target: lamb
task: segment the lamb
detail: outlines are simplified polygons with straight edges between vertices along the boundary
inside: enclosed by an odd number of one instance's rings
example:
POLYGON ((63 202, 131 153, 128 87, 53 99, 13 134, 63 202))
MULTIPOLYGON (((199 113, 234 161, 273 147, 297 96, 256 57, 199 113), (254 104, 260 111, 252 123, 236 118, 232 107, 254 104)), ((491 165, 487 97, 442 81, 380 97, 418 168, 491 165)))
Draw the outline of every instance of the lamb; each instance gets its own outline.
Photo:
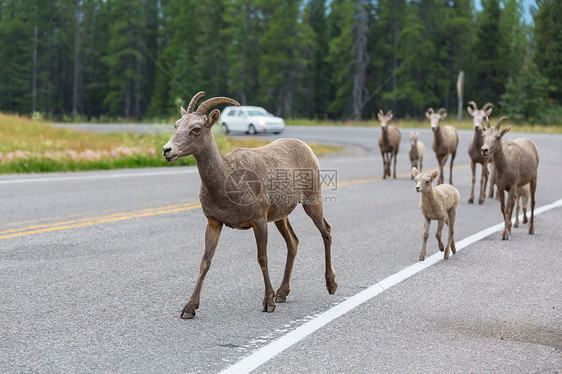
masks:
POLYGON ((480 204, 484 203, 486 186, 488 182, 488 159, 482 156, 481 149, 483 142, 482 134, 484 125, 484 118, 491 116, 493 105, 488 102, 480 109, 479 109, 474 101, 470 101, 466 111, 473 117, 474 134, 469 144, 468 151, 471 160, 472 182, 471 193, 468 202, 471 205, 474 201, 474 188, 476 180, 476 164, 482 164, 482 172, 480 182, 480 190, 478 202, 480 204))
POLYGON ((401 139, 401 135, 399 129, 392 125, 387 125, 393 117, 392 111, 390 109, 385 115, 381 109, 378 113, 378 116, 382 130, 378 142, 380 148, 383 161, 383 179, 391 176, 391 171, 390 173, 392 159, 394 159, 394 169, 393 178, 396 179, 396 166, 397 156, 401 139))
POLYGON ((520 187, 517 187, 515 195, 516 208, 515 219, 514 227, 519 227, 519 221, 520 199, 521 201, 522 208, 523 214, 523 224, 526 224, 528 222, 527 215, 527 210, 528 202, 530 195, 530 183, 520 187))
POLYGON ((440 173, 438 181, 438 185, 444 183, 443 168, 450 153, 451 156, 450 171, 450 176, 449 183, 453 185, 452 176, 453 164, 456 154, 458 143, 458 135, 456 129, 452 126, 448 125, 441 127, 440 122, 446 118, 447 114, 445 108, 440 108, 435 114, 433 108, 429 108, 426 112, 426 117, 431 121, 431 128, 434 133, 434 139, 432 144, 432 148, 436 155, 439 166, 440 173))
POLYGON ((438 225, 436 235, 440 251, 444 252, 444 259, 449 259, 449 249, 454 255, 456 252, 454 237, 454 226, 460 195, 458 190, 450 184, 443 184, 433 187, 432 182, 438 175, 438 170, 430 174, 420 172, 417 168, 413 167, 412 174, 415 178, 416 186, 416 191, 421 193, 420 200, 420 210, 424 219, 424 227, 422 248, 419 257, 419 261, 424 261, 426 254, 426 246, 431 220, 438 220, 438 225), (442 244, 441 237, 444 224, 448 224, 448 238, 446 247, 442 244))
MULTIPOLYGON (((423 155, 425 148, 424 144, 419 139, 419 132, 410 132, 410 146, 409 155, 412 167, 416 167, 420 172, 422 169, 423 155)), ((414 179, 413 174, 410 179, 414 179)))
POLYGON ((500 131, 500 124, 508 117, 502 117, 494 128, 490 127, 489 119, 487 117, 487 127, 483 134, 483 145, 481 149, 482 155, 486 157, 492 156, 494 173, 494 183, 496 184, 502 213, 504 218, 504 230, 502 236, 502 240, 509 240, 509 236, 511 232, 511 217, 515 201, 515 196, 517 188, 529 183, 531 203, 531 214, 529 222, 529 234, 534 234, 534 220, 535 194, 537 183, 537 172, 539 161, 538 151, 534 142, 527 138, 520 138, 513 140, 502 142, 502 137, 511 129, 511 125, 500 131), (507 204, 505 201, 505 195, 504 191, 508 191, 507 204))
POLYGON ((257 244, 257 257, 264 279, 265 293, 262 305, 265 312, 274 312, 277 302, 284 302, 290 291, 290 279, 299 241, 290 224, 288 216, 300 202, 306 213, 312 220, 323 238, 325 254, 325 280, 329 294, 334 294, 337 288, 331 256, 331 246, 332 242, 331 227, 324 217, 323 210, 318 160, 308 145, 297 139, 282 138, 262 147, 251 149, 242 148, 225 155, 220 152, 210 128, 219 120, 220 111, 216 109, 206 114, 214 106, 225 103, 239 106, 238 101, 225 97, 215 97, 204 102, 194 111, 196 103, 205 93, 200 91, 192 98, 187 110, 181 109, 181 118, 175 122, 175 132, 163 149, 163 155, 169 163, 187 155, 195 156, 201 180, 200 199, 203 212, 208 221, 205 236, 205 249, 194 291, 181 313, 180 318, 189 319, 194 317, 199 306, 201 289, 216 249, 223 226, 243 230, 252 228, 257 244), (278 290, 274 291, 269 278, 267 256, 268 222, 274 222, 286 242, 288 251, 283 280, 278 290), (293 181, 284 176, 293 176, 293 181))

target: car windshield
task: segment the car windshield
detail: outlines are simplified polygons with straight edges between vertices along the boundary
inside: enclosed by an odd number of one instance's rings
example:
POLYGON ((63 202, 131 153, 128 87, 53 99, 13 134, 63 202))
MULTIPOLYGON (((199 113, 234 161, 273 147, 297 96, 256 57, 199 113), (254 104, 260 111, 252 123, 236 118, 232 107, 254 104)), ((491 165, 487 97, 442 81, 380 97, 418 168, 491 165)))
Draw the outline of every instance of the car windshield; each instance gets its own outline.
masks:
POLYGON ((253 110, 248 110, 249 117, 250 116, 268 116, 269 114, 265 110, 251 109, 253 110))

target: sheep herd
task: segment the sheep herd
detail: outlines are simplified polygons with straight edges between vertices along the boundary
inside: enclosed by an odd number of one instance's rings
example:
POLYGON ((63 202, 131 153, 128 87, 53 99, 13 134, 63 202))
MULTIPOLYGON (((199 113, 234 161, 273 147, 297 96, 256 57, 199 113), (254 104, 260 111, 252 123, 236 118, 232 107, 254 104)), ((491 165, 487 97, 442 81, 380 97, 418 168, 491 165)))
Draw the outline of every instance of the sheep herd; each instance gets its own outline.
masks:
MULTIPOLYGON (((325 280, 328 293, 333 295, 337 288, 331 253, 332 240, 331 227, 324 217, 321 185, 317 182, 305 188, 283 184, 282 192, 291 199, 271 199, 270 178, 281 170, 294 172, 308 169, 311 178, 319 177, 319 162, 310 147, 298 139, 279 139, 263 147, 238 149, 225 155, 220 152, 211 129, 220 117, 219 109, 209 110, 220 104, 240 105, 237 101, 226 97, 217 97, 206 100, 195 110, 197 101, 206 94, 200 91, 191 100, 186 110, 181 108, 181 118, 175 122, 175 132, 163 149, 163 155, 169 163, 191 154, 195 157, 201 181, 200 196, 202 210, 208 221, 205 236, 205 248, 196 285, 180 316, 184 319, 193 319, 199 306, 203 283, 212 261, 223 226, 242 230, 253 229, 256 241, 259 265, 263 275, 265 289, 262 307, 264 312, 274 312, 277 303, 284 303, 291 290, 290 281, 299 241, 287 217, 300 203, 321 234, 325 252, 325 280), (274 290, 269 277, 267 253, 268 222, 273 222, 285 240, 287 247, 287 257, 283 279, 279 288, 274 290)), ((511 127, 500 130, 501 118, 493 129, 487 119, 491 111, 491 103, 478 110, 475 103, 471 102, 469 112, 475 119, 475 137, 470 147, 475 149, 473 161, 473 189, 474 181, 475 163, 482 163, 483 167, 479 203, 483 202, 483 195, 488 176, 486 163, 493 162, 493 169, 490 179, 497 187, 505 222, 503 239, 507 240, 511 229, 511 215, 516 198, 523 197, 523 211, 526 212, 526 201, 530 196, 531 206, 529 233, 534 233, 534 214, 538 159, 537 148, 529 138, 503 142, 502 137, 511 127), (504 191, 508 191, 507 206, 504 201, 504 191), (483 130, 484 117, 488 126, 483 130)), ((443 107, 436 112, 430 107, 425 114, 430 121, 434 136, 432 147, 439 163, 439 171, 428 173, 422 171, 424 147, 416 132, 410 135, 411 148, 412 174, 421 197, 420 209, 424 218, 423 244, 419 259, 425 259, 428 234, 431 220, 439 221, 436 237, 445 258, 456 251, 454 239, 454 226, 460 194, 452 184, 452 171, 459 140, 456 128, 446 125, 441 127, 441 121, 448 115, 443 107), (451 155, 449 184, 444 184, 443 167, 451 155), (445 223, 449 227, 447 245, 442 244, 441 233, 445 223), (434 187, 432 183, 437 177, 438 185, 434 187)), ((383 178, 391 177, 391 168, 394 163, 392 177, 396 179, 396 158, 401 138, 399 129, 389 124, 394 115, 389 110, 386 114, 381 110, 378 114, 382 131, 379 143, 383 160, 383 178)))
MULTIPOLYGON (((480 181, 479 204, 484 203, 486 184, 490 180, 490 197, 493 197, 493 186, 497 185, 497 195, 504 220, 503 240, 508 240, 511 232, 511 220, 514 204, 516 208, 515 227, 519 226, 520 199, 523 212, 523 223, 529 222, 529 234, 534 234, 534 219, 535 197, 539 157, 535 143, 526 137, 505 141, 501 139, 512 128, 509 126, 501 130, 499 125, 508 117, 502 117, 494 128, 490 126, 489 118, 494 106, 487 102, 480 110, 474 101, 470 101, 466 111, 473 117, 474 133, 469 145, 468 152, 471 160, 472 182, 469 204, 473 204, 476 168, 476 164, 482 164, 482 172, 480 181), (526 215, 529 198, 531 206, 530 219, 526 215), (491 162, 492 166, 491 174, 487 168, 491 162), (507 191, 507 202, 505 197, 507 191)), ((412 169, 412 177, 416 183, 416 191, 420 193, 420 208, 424 221, 423 242, 419 260, 424 261, 426 253, 426 246, 431 220, 437 220, 438 224, 436 236, 440 250, 444 252, 444 259, 449 258, 449 250, 455 253, 454 232, 454 223, 460 196, 459 192, 453 185, 452 177, 453 165, 459 141, 457 131, 452 125, 441 126, 441 121, 446 118, 447 112, 443 107, 436 112, 430 107, 425 114, 430 123, 433 134, 432 148, 438 161, 439 170, 432 173, 422 173, 422 164, 425 145, 418 139, 419 133, 411 132, 409 153, 412 169), (449 184, 444 184, 443 168, 451 155, 449 184), (441 235, 444 224, 448 225, 448 239, 445 247, 441 240, 441 235), (438 177, 437 186, 433 187, 432 182, 438 177)), ((383 159, 383 179, 390 176, 390 164, 394 160, 394 170, 393 177, 396 178, 396 161, 401 135, 398 127, 388 124, 392 118, 391 110, 385 114, 381 109, 378 114, 381 130, 379 145, 383 159)))

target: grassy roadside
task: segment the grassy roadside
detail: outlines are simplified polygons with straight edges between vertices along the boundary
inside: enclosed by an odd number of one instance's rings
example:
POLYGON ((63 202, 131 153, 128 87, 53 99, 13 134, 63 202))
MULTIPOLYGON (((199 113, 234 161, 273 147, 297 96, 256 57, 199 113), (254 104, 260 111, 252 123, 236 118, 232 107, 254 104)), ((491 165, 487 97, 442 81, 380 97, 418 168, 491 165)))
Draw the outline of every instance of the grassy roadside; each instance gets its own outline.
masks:
MULTIPOLYGON (((195 165, 195 159, 189 156, 169 164, 161 155, 161 148, 169 139, 169 134, 140 135, 136 134, 96 134, 49 126, 47 122, 35 121, 28 118, 0 113, 0 174, 78 171, 146 167, 165 167, 187 165, 195 165)), ((241 147, 251 148, 267 144, 268 141, 256 139, 234 139, 218 134, 216 140, 221 152, 226 153, 241 147)), ((318 156, 339 151, 338 147, 310 144, 318 156)))
MULTIPOLYGON (((286 119, 285 122, 287 126, 337 126, 352 127, 356 126, 379 127, 380 123, 376 120, 354 120, 342 121, 322 120, 300 119, 286 119)), ((562 134, 562 126, 547 126, 535 124, 520 124, 507 120, 502 123, 512 125, 512 132, 533 133, 545 133, 562 134)), ((400 120, 396 120, 391 123, 397 127, 412 128, 429 128, 429 121, 400 120)), ((459 129, 468 130, 473 130, 473 124, 471 119, 463 119, 459 124, 456 120, 448 119, 442 123, 447 125, 451 125, 459 129)), ((491 117, 491 124, 494 125, 500 117, 491 117)))

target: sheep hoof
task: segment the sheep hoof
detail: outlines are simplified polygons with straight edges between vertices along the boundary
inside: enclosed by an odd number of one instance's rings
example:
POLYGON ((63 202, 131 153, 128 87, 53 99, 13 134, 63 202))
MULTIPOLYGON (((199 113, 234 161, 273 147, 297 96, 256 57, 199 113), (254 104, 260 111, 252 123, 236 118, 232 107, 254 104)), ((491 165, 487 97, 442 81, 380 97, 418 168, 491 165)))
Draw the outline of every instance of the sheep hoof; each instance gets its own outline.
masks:
POLYGON ((193 319, 196 313, 194 312, 196 311, 191 311, 183 310, 180 316, 181 319, 193 319))
POLYGON ((484 199, 478 201, 479 205, 482 205, 484 203, 484 199))
POLYGON ((275 302, 278 303, 284 303, 286 300, 286 296, 278 295, 277 295, 275 299, 275 302))
POLYGON ((473 204, 473 198, 471 198, 468 200, 468 204, 473 204))
POLYGON ((419 259, 419 261, 424 261, 425 259, 425 257, 420 256, 419 259))
POLYGON ((327 288, 330 295, 331 293, 331 295, 335 293, 337 289, 338 285, 335 281, 330 281, 332 282, 327 282, 327 288))
POLYGON ((519 223, 516 222, 513 226, 513 227, 518 228, 519 227, 519 223))
POLYGON ((534 230, 529 230, 529 234, 532 235, 534 235, 534 230))
POLYGON ((449 258, 449 256, 448 255, 444 255, 444 260, 448 260, 449 258))
POLYGON ((268 305, 264 306, 264 307, 262 311, 264 312, 268 312, 269 313, 274 312, 274 311, 276 307, 275 305, 268 305))

